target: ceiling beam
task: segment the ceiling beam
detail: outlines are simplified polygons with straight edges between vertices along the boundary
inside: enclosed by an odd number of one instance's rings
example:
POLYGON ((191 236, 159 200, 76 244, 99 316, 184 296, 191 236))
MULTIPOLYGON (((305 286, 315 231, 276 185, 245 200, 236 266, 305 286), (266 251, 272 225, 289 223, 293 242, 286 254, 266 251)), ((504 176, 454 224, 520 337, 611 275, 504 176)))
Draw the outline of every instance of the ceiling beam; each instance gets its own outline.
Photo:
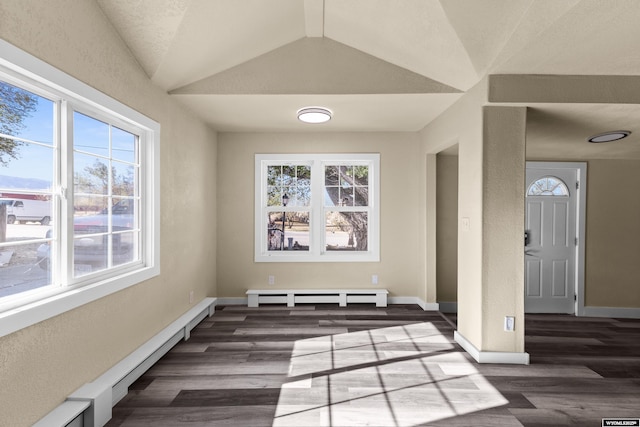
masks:
POLYGON ((600 103, 623 104, 640 104, 640 76, 626 75, 548 75, 515 74, 511 75, 489 75, 489 101, 497 103, 600 103))

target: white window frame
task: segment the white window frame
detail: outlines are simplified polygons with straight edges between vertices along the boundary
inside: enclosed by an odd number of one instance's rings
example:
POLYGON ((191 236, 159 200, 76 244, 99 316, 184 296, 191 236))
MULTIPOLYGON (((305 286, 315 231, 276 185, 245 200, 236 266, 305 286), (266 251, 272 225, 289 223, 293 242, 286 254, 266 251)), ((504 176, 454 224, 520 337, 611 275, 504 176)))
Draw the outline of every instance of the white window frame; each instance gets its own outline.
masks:
MULTIPOLYGON (((255 189, 254 262, 380 262, 380 155, 376 153, 347 153, 343 154, 255 154, 255 189), (267 251, 267 235, 267 168, 271 165, 289 165, 307 165, 311 167, 310 237, 309 251, 267 251), (324 207, 324 167, 332 165, 369 165, 369 206, 365 208, 358 208, 324 207), (368 211, 367 251, 325 251, 325 212, 343 210, 351 211, 364 210, 368 211)), ((300 209, 296 207, 286 207, 282 211, 295 211, 300 209)))
MULTIPOLYGON (((27 90, 32 87, 36 93, 52 94, 51 99, 58 99, 59 108, 79 107, 78 112, 89 112, 108 117, 111 123, 120 123, 127 128, 135 128, 140 138, 141 175, 140 180, 141 262, 81 277, 58 287, 48 286, 41 290, 30 291, 4 298, 0 303, 0 337, 4 336, 142 282, 160 274, 160 124, 112 98, 40 60, 0 39, 0 72, 4 80, 20 82, 27 90)), ((59 220, 65 202, 68 213, 72 207, 72 198, 66 196, 72 189, 63 188, 56 184, 54 188, 58 202, 54 204, 60 231, 66 237, 57 239, 59 246, 61 241, 72 239, 73 217, 68 214, 66 224, 59 220)), ((73 156, 64 145, 57 148, 57 174, 63 174, 59 182, 72 182, 72 169, 60 170, 61 156, 73 156)), ((69 269, 69 250, 67 242, 66 255, 61 253, 63 264, 69 269)), ((67 138, 65 123, 58 130, 61 138, 67 138)), ((68 271, 51 273, 66 279, 71 275, 68 271)))

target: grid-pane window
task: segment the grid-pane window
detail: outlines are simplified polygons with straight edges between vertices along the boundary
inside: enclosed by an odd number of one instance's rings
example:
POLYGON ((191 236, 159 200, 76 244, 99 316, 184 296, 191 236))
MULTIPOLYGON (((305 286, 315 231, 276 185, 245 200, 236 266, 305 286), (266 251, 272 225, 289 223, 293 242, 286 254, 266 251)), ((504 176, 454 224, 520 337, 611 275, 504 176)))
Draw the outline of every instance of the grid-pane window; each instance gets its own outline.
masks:
POLYGON ((378 154, 267 155, 256 155, 256 232, 255 261, 379 261, 379 180, 378 176, 379 158, 378 154))
POLYGON ((311 196, 311 169, 309 165, 301 164, 271 164, 266 167, 266 196, 267 234, 266 247, 268 251, 309 251, 310 221, 309 217, 311 196))
POLYGON ((108 122, 74 111, 73 124, 74 217, 73 246, 73 256, 74 276, 79 277, 92 272, 100 271, 139 260, 140 256, 138 251, 140 239, 139 216, 139 183, 140 169, 138 149, 139 136, 134 133, 121 129, 108 122))
MULTIPOLYGON (((0 67, 0 320, 5 326, 3 334, 32 324, 30 319, 45 319, 148 279, 159 274, 159 198, 157 180, 159 176, 159 125, 129 108, 44 64, 40 64, 39 71, 46 70, 52 81, 39 76, 21 74, 21 69, 2 63, 0 67), (20 315, 34 311, 34 316, 20 315), (19 319, 9 323, 5 319, 19 319)), ((36 61, 4 44, 3 48, 28 65, 36 61)))
POLYGON ((327 251, 368 251, 368 243, 369 185, 369 166, 365 164, 349 165, 325 165, 324 170, 325 181, 324 185, 325 215, 325 247, 327 251))
POLYGON ((55 102, 33 92, 0 80, 0 298, 49 286, 52 282, 51 265, 43 253, 52 239, 51 224, 56 222, 53 186, 56 168, 57 139, 54 133, 57 107, 55 102))

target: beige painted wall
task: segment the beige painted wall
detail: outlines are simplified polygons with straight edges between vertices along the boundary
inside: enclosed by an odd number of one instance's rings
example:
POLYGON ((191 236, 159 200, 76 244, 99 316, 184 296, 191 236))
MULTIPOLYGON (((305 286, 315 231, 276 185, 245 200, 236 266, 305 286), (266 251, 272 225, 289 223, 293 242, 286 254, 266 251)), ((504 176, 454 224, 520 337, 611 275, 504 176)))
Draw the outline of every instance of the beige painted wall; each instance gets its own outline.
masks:
POLYGON ((482 254, 483 258, 483 292, 482 299, 483 311, 482 350, 491 351, 524 352, 524 241, 522 237, 524 228, 524 206, 526 111, 526 107, 508 107, 486 106, 483 112, 483 242, 482 254), (507 332, 503 330, 505 316, 513 316, 515 320, 515 331, 507 332))
POLYGON ((266 287, 268 275, 275 275, 275 288, 344 287, 371 287, 371 274, 379 274, 379 286, 390 290, 390 296, 416 296, 422 279, 421 271, 422 261, 419 255, 418 208, 420 202, 418 181, 421 165, 417 155, 419 139, 417 133, 221 133, 218 137, 218 292, 219 297, 245 297, 246 289, 266 287), (332 152, 362 153, 380 153, 381 201, 381 262, 375 263, 254 263, 254 154, 259 153, 328 153, 332 152))
MULTIPOLYGON (((459 145, 458 244, 458 332, 480 351, 522 352, 524 348, 523 328, 518 326, 524 324, 523 297, 523 267, 521 240, 514 237, 522 233, 524 217, 523 179, 524 175, 524 140, 526 124, 526 110, 514 108, 484 107, 487 102, 487 81, 483 80, 462 97, 458 102, 421 131, 422 148, 426 154, 438 153, 456 143, 459 145), (516 331, 507 333, 502 330, 505 315, 516 316, 516 331), (469 222, 468 230, 460 227, 464 217, 469 222)), ((426 237, 435 240, 435 235, 426 237)))
POLYGON ((0 425, 16 427, 30 425, 61 403, 68 394, 97 377, 190 308, 187 295, 193 289, 196 301, 208 296, 215 296, 216 228, 216 134, 151 83, 95 3, 90 0, 3 0, 0 4, 0 37, 152 118, 161 124, 161 276, 4 337, 0 339, 0 425))
POLYGON ((640 307, 640 261, 640 202, 640 193, 634 190, 640 183, 640 160, 589 160, 588 164, 587 179, 586 265, 585 284, 585 306, 606 307, 640 307))
POLYGON ((457 262, 458 240, 458 156, 437 154, 437 263, 437 302, 457 302, 457 262))
MULTIPOLYGON (((448 110, 421 131, 422 149, 425 155, 437 153, 457 143, 459 147, 459 172, 458 221, 464 217, 469 218, 470 226, 469 231, 458 232, 458 331, 478 348, 482 345, 482 231, 481 227, 482 221, 482 106, 487 102, 487 81, 483 80, 468 92, 448 110)), ((435 241, 436 235, 427 235, 427 239, 435 241)), ((428 283, 427 287, 437 288, 435 283, 428 283)))

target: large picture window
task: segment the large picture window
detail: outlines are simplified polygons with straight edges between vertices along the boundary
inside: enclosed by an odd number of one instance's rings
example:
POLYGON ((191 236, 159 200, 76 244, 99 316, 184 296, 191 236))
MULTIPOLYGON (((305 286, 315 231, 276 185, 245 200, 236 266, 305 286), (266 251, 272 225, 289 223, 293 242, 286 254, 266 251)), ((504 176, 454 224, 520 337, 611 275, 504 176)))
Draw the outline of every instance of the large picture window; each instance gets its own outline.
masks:
POLYGON ((255 262, 292 261, 362 261, 366 262, 379 261, 379 154, 272 155, 261 154, 256 156, 256 228, 255 262))
POLYGON ((0 323, 0 336, 159 274, 158 213, 158 163, 159 125, 149 119, 3 42, 0 57, 0 323), (21 67, 6 57, 36 65, 37 70, 23 75, 21 67), (72 289, 75 295, 70 300, 61 296, 72 289))

